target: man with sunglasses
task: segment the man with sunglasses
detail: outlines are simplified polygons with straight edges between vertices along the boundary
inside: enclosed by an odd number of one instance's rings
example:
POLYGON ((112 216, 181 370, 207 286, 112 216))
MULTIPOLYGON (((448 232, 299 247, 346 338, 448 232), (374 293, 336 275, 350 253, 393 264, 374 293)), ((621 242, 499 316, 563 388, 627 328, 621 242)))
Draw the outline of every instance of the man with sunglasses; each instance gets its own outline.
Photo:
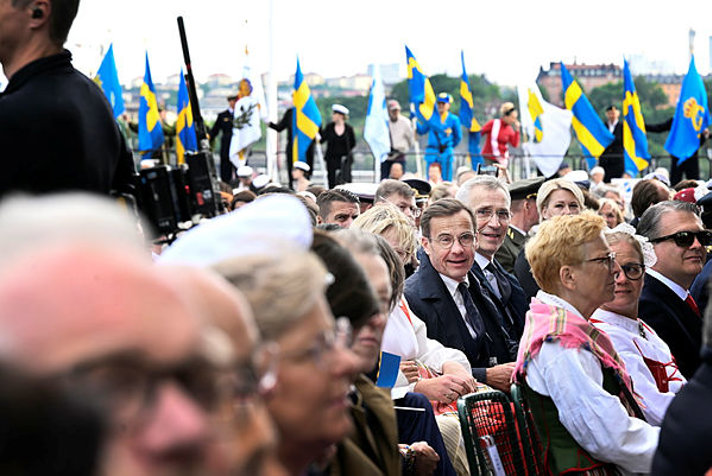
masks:
POLYGON ((700 356, 702 324, 702 311, 689 293, 689 289, 697 275, 701 272, 706 256, 705 247, 712 242, 712 233, 703 229, 696 205, 687 202, 673 201, 665 201, 650 207, 641 217, 637 230, 638 234, 647 237, 654 246, 657 262, 653 267, 646 270, 644 286, 640 300, 640 318, 650 325, 667 344, 676 360, 682 374, 687 378, 691 378, 700 363, 700 356))
POLYGON ((424 212, 421 220, 422 244, 425 252, 418 271, 406 280, 404 293, 412 311, 426 323, 429 338, 437 340, 445 346, 463 351, 472 365, 472 374, 479 381, 508 392, 511 369, 508 363, 513 361, 512 349, 507 343, 507 337, 500 324, 499 311, 471 270, 475 260, 475 251, 478 245, 476 222, 473 212, 459 200, 446 198, 436 201, 424 212))

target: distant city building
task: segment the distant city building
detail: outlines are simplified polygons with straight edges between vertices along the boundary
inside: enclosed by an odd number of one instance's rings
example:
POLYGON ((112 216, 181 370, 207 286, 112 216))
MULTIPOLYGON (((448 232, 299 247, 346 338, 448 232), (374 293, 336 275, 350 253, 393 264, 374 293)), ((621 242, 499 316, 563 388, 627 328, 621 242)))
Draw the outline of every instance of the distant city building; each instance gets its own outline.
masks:
MULTIPOLYGON (((579 64, 567 64, 566 67, 569 71, 577 80, 586 93, 597 87, 622 80, 622 70, 620 66, 613 64, 597 64, 593 65, 579 64)), ((561 68, 559 62, 551 62, 547 71, 541 68, 536 80, 539 85, 546 90, 552 103, 563 107, 562 87, 561 76, 561 68)))
POLYGON ((371 75, 363 74, 358 74, 356 75, 347 77, 331 78, 325 80, 325 84, 327 87, 336 88, 347 90, 355 90, 363 92, 368 91, 371 85, 372 79, 371 75))
POLYGON ((230 76, 226 74, 219 73, 215 74, 209 75, 205 85, 211 88, 222 87, 229 86, 235 83, 235 80, 230 76))

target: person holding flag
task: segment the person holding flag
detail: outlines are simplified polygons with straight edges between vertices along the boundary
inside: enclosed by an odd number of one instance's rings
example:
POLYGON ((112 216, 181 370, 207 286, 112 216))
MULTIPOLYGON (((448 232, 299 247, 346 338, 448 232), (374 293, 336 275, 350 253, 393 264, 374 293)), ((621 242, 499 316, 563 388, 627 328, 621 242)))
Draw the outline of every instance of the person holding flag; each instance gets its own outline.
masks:
POLYGON ((451 182, 454 157, 454 148, 460 143, 462 136, 460 119, 449 112, 452 101, 450 94, 443 92, 437 95, 437 115, 438 123, 434 126, 431 120, 424 122, 419 118, 416 128, 418 135, 428 134, 428 143, 425 156, 427 171, 434 162, 440 165, 442 180, 451 182))
POLYGON ((508 146, 518 147, 520 140, 520 124, 518 120, 518 112, 512 102, 505 102, 500 107, 500 117, 489 121, 483 126, 481 131, 485 138, 484 146, 482 150, 482 156, 489 161, 496 162, 506 167, 508 166, 509 153, 508 146))
POLYGON ((257 97, 253 94, 253 86, 251 82, 248 78, 243 78, 238 85, 238 100, 235 106, 233 122, 233 130, 230 143, 229 154, 230 160, 235 167, 247 164, 247 157, 250 153, 250 147, 261 138, 261 131, 260 122, 261 118, 260 105, 257 97))
POLYGON ((176 149, 177 165, 185 164, 185 152, 197 152, 198 148, 197 139, 187 87, 182 69, 181 70, 180 79, 177 102, 177 112, 178 118, 176 124, 176 149))
POLYGON ((673 185, 681 181, 683 171, 688 179, 699 179, 698 151, 700 147, 709 137, 710 114, 707 106, 708 102, 704 84, 695 67, 694 56, 692 56, 687 74, 683 81, 679 99, 674 117, 660 124, 646 125, 650 132, 671 131, 664 146, 671 156, 672 160, 672 166, 670 172, 670 180, 673 185))

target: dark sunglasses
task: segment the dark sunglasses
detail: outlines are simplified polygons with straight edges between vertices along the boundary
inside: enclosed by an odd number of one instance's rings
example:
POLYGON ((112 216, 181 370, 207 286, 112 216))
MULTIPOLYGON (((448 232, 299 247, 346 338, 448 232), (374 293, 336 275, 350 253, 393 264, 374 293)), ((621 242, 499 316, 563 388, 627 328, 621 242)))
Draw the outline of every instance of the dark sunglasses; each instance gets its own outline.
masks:
POLYGON ((695 237, 702 246, 709 246, 712 242, 712 232, 705 230, 695 232, 689 231, 683 231, 668 235, 656 238, 650 240, 651 243, 657 243, 668 240, 673 240, 677 246, 685 248, 691 247, 695 239, 695 237))

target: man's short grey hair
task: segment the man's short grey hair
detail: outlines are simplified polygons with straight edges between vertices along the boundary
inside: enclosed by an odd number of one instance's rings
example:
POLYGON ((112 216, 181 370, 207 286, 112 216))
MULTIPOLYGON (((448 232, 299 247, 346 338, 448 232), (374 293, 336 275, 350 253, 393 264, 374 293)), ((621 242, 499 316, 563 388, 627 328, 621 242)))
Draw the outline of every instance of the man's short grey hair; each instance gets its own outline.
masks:
POLYGON ((133 247, 148 254, 148 244, 142 234, 138 219, 130 212, 107 198, 84 193, 67 193, 65 194, 52 194, 35 197, 24 195, 16 195, 6 198, 0 205, 0 263, 32 249, 61 242, 71 241, 133 247))
POLYGON ((415 196, 414 190, 407 183, 397 180, 391 179, 387 179, 382 181, 376 191, 375 197, 376 201, 387 198, 393 195, 401 195, 406 198, 410 198, 415 196))
POLYGON ((696 205, 688 202, 678 201, 663 201, 648 208, 641 217, 637 227, 637 233, 650 239, 658 238, 660 235, 660 223, 663 215, 672 212, 680 212, 693 214, 699 218, 699 213, 696 205))
POLYGON ((499 189, 503 191, 506 197, 507 207, 509 209, 511 205, 511 197, 509 191, 504 183, 500 180, 490 175, 481 175, 468 180, 460 186, 455 198, 468 205, 470 205, 470 197, 472 190, 476 187, 481 187, 487 190, 494 191, 499 189))

